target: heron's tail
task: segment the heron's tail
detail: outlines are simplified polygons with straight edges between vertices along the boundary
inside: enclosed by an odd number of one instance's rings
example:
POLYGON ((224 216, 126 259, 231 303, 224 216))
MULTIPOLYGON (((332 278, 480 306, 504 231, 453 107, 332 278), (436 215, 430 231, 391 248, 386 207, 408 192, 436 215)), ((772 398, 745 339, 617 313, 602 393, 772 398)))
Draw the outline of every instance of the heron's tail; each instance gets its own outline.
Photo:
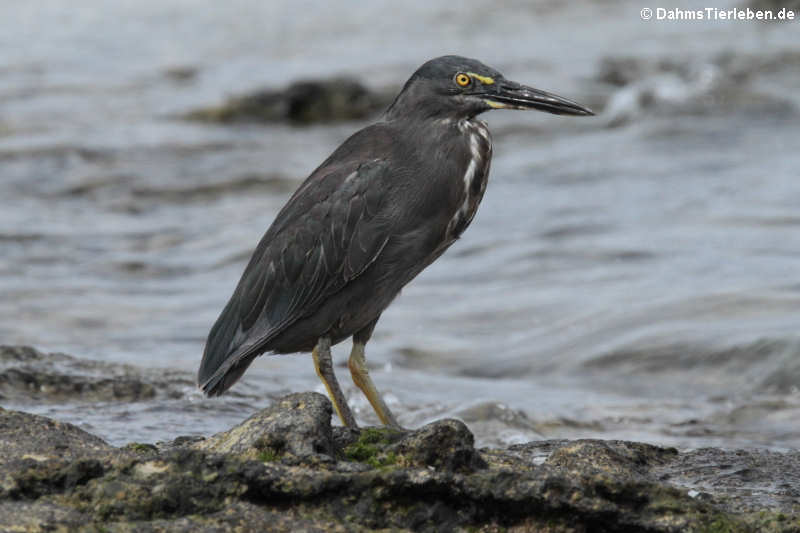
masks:
POLYGON ((209 333, 197 378, 198 385, 207 396, 217 396, 222 394, 232 386, 243 374, 258 354, 240 350, 243 337, 238 309, 239 305, 238 299, 234 296, 225 307, 209 333))

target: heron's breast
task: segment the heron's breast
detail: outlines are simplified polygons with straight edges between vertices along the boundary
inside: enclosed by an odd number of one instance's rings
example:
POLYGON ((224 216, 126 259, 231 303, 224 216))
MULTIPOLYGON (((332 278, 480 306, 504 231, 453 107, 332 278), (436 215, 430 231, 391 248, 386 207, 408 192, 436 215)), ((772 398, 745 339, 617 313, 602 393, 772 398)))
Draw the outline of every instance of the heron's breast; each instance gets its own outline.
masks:
POLYGON ((469 159, 460 181, 459 185, 461 189, 461 202, 447 228, 447 236, 451 239, 458 238, 474 217, 485 191, 488 179, 492 153, 492 143, 490 134, 485 123, 477 119, 459 121, 458 127, 463 136, 466 146, 469 159))

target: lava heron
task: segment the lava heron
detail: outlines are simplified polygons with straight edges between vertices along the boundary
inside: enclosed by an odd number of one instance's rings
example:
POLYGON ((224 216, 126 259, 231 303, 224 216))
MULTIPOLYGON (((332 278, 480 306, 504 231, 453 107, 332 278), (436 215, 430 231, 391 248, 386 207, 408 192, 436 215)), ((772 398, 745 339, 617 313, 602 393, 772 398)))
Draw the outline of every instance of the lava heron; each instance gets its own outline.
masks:
POLYGON ((476 60, 455 56, 443 56, 426 62, 410 78, 379 121, 353 134, 299 186, 261 239, 232 296, 209 333, 198 375, 198 384, 207 395, 220 395, 236 382, 256 357, 264 353, 312 352, 315 367, 344 425, 356 428, 356 422, 333 372, 330 346, 353 336, 349 365, 354 383, 363 391, 383 424, 400 427, 366 371, 365 347, 380 316, 405 285, 442 254, 470 224, 486 188, 493 146, 486 124, 475 117, 491 109, 533 109, 561 115, 593 115, 592 111, 570 100, 505 79, 500 73, 476 60))

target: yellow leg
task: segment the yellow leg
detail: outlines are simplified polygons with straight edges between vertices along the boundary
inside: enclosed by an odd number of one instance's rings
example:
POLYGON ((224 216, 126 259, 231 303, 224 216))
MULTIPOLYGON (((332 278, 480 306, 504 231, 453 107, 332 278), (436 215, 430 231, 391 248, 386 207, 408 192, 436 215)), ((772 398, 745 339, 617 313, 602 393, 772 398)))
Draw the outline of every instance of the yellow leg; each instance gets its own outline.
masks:
POLYGON ((316 372, 319 377, 326 387, 329 396, 337 413, 343 424, 347 427, 357 428, 358 426, 342 392, 334 373, 332 364, 330 339, 326 338, 321 338, 312 352, 312 356, 316 372))
POLYGON ((354 341, 348 364, 354 382, 363 392, 371 404, 374 410, 384 425, 400 429, 401 427, 385 403, 375 387, 369 375, 366 364, 365 355, 365 343, 354 341))

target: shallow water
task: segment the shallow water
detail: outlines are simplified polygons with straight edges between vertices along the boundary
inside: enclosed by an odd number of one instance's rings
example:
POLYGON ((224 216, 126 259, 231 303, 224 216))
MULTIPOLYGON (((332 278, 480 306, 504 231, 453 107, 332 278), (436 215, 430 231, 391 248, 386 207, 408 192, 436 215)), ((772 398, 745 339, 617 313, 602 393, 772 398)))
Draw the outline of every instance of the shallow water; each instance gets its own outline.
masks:
MULTIPOLYGON (((689 447, 710 445, 788 448, 800 446, 800 339, 796 327, 800 305, 800 94, 799 22, 780 24, 643 22, 636 3, 515 5, 500 11, 487 2, 416 2, 387 17, 388 4, 376 3, 345 14, 331 4, 297 12, 292 2, 143 2, 111 8, 99 2, 8 7, 0 25, 0 342, 112 361, 195 372, 208 330, 231 292, 253 247, 298 183, 361 123, 312 126, 205 125, 177 120, 175 115, 261 86, 279 87, 299 78, 354 74, 373 87, 399 86, 424 59, 451 52, 477 57, 516 79, 575 99, 601 111, 593 120, 501 111, 486 115, 495 140, 491 182, 478 215, 464 237, 408 287, 383 316, 367 351, 374 378, 404 425, 415 426, 446 415, 465 419, 483 445, 560 437, 630 438, 689 447), (608 59, 633 58, 624 82, 610 83, 608 59), (189 69, 188 77, 171 75, 175 68, 189 69)), ((261 357, 229 397, 208 401, 190 386, 180 398, 121 405, 25 405, 21 407, 78 423, 114 443, 170 439, 179 434, 207 434, 229 427, 282 393, 321 388, 307 356, 261 357)), ((340 366, 339 374, 362 422, 377 421, 340 366)), ((341 344, 335 352, 342 363, 349 348, 341 344)))

